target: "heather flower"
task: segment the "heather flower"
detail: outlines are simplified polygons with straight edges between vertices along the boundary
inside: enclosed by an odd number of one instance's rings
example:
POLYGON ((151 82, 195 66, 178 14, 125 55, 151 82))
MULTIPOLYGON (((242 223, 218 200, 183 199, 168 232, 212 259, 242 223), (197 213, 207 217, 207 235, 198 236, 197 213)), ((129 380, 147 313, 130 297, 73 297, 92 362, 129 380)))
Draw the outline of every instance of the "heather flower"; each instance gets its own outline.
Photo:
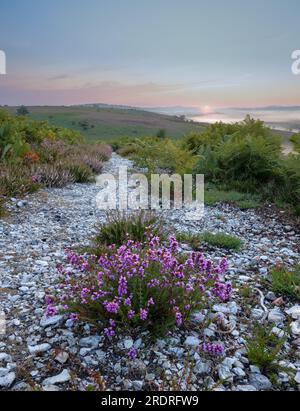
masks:
POLYGON ((225 350, 223 345, 219 343, 203 343, 201 349, 203 352, 213 356, 220 356, 224 355, 225 350))
POLYGON ((136 359, 137 358, 137 354, 138 354, 136 349, 133 347, 129 350, 128 355, 129 359, 132 360, 136 359))
POLYGON ((147 320, 148 314, 148 310, 144 309, 141 309, 140 312, 140 319, 143 321, 147 320))
POLYGON ((56 307, 54 307, 51 303, 49 306, 48 304, 46 311, 46 315, 47 317, 51 317, 57 315, 58 313, 58 311, 56 307))
POLYGON ((104 304, 106 309, 108 313, 111 313, 116 314, 118 312, 119 308, 120 308, 118 303, 116 302, 105 302, 104 304))
POLYGON ((122 297, 122 296, 127 294, 127 280, 125 276, 121 276, 119 280, 118 294, 122 297))
POLYGON ((131 321, 134 317, 135 315, 135 312, 132 310, 131 309, 128 313, 128 317, 131 321))
MULTIPOLYGON (((231 285, 224 282, 223 276, 228 266, 227 260, 223 260, 217 265, 207 259, 200 253, 193 252, 185 259, 178 254, 178 243, 175 237, 171 236, 167 245, 162 245, 159 237, 150 237, 145 244, 136 243, 129 239, 122 247, 110 246, 108 252, 103 254, 99 257, 76 254, 72 251, 67 251, 66 258, 72 268, 57 267, 61 278, 58 288, 58 297, 47 299, 47 315, 54 315, 58 312, 54 305, 63 305, 63 309, 78 320, 82 318, 95 320, 97 312, 99 316, 99 324, 104 324, 104 336, 113 337, 121 327, 156 327, 160 331, 166 328, 166 324, 174 323, 177 327, 182 327, 194 312, 204 307, 208 308, 217 301, 226 301, 230 298, 232 291, 231 285)), ((207 352, 221 352, 220 348, 204 347, 207 352)))
POLYGON ((175 315, 176 321, 177 328, 178 327, 180 327, 182 325, 183 319, 182 315, 178 310, 175 315))

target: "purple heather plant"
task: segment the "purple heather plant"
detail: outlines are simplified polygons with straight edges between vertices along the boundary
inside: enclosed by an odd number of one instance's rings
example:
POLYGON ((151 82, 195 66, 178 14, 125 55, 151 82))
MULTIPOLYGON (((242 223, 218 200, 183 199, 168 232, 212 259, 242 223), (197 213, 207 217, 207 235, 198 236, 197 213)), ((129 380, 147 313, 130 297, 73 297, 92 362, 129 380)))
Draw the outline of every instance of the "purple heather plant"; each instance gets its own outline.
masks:
POLYGON ((203 343, 201 347, 201 349, 203 352, 212 356, 223 356, 225 351, 224 347, 222 344, 218 343, 203 343))
POLYGON ((199 253, 195 252, 184 258, 178 251, 178 244, 175 237, 171 236, 168 244, 163 244, 159 237, 150 237, 145 244, 129 241, 120 247, 110 246, 101 257, 81 255, 68 251, 66 257, 69 264, 65 267, 58 267, 61 278, 55 302, 52 298, 48 299, 47 315, 57 314, 57 307, 68 313, 73 321, 78 320, 90 321, 102 327, 107 337, 113 337, 121 328, 146 329, 156 334, 164 334, 175 327, 184 327, 189 321, 191 314, 196 311, 206 308, 218 301, 226 302, 231 296, 231 285, 225 282, 223 277, 228 265, 225 259, 216 265, 199 253))

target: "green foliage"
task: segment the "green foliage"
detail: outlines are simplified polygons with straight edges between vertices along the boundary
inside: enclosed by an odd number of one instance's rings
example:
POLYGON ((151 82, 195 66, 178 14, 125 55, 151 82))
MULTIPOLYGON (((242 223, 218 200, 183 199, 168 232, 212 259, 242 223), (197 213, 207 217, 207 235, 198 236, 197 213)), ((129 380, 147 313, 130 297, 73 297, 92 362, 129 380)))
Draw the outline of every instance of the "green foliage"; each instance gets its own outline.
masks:
POLYGON ((164 171, 171 173, 175 173, 182 174, 191 172, 195 162, 195 158, 190 153, 183 149, 175 142, 169 139, 162 140, 157 138, 153 138, 149 137, 142 140, 137 138, 132 145, 134 148, 135 153, 130 156, 138 167, 147 168, 150 173, 154 173, 164 171))
POLYGON ((145 242, 150 229, 153 235, 162 235, 161 227, 162 223, 152 212, 140 211, 139 213, 130 214, 117 212, 109 213, 107 216, 107 221, 99 226, 97 235, 95 241, 96 246, 99 245, 111 245, 113 244, 119 246, 124 244, 129 239, 133 240, 136 242, 145 242))
POLYGON ((177 241, 181 243, 187 243, 194 251, 199 250, 201 243, 201 237, 198 235, 197 235, 190 233, 177 233, 176 236, 177 241))
POLYGON ((300 152, 300 134, 295 134, 290 137, 290 142, 293 143, 295 151, 296 150, 299 154, 300 152))
POLYGON ((239 251, 242 247, 243 245, 243 241, 236 237, 228 235, 222 233, 212 234, 214 233, 205 232, 201 237, 204 242, 214 247, 223 248, 229 250, 239 251))
POLYGON ((7 164, 4 166, 0 164, 0 196, 9 197, 23 196, 28 193, 32 193, 38 190, 39 186, 38 182, 33 180, 29 169, 21 169, 20 165, 12 164, 7 164))
POLYGON ((4 199, 0 197, 0 218, 4 216, 5 214, 5 212, 4 199))
POLYGON ((91 168, 87 165, 86 164, 75 161, 66 165, 66 167, 74 178, 74 182, 79 183, 87 183, 91 181, 93 174, 93 172, 91 168))
POLYGON ((287 337, 279 338, 272 333, 271 328, 260 324, 256 324, 253 330, 252 336, 248 338, 246 343, 247 353, 250 363, 259 367, 262 373, 269 375, 282 370, 278 363, 279 359, 278 357, 283 347, 287 337))
POLYGON ((21 196, 34 191, 41 186, 52 187, 60 187, 73 182, 86 182, 90 181, 92 174, 102 172, 103 162, 109 159, 111 155, 111 148, 104 144, 88 144, 84 143, 79 133, 69 130, 52 126, 45 122, 36 122, 27 117, 21 116, 14 117, 4 110, 0 110, 0 196, 21 196))
POLYGON ((160 139, 165 139, 167 136, 166 130, 164 129, 160 129, 157 133, 156 137, 160 139))
POLYGON ((244 199, 246 200, 241 200, 236 202, 236 206, 242 210, 243 211, 254 209, 261 207, 261 203, 258 201, 254 199, 244 199))
POLYGON ((205 192, 205 204, 210 205, 214 205, 220 203, 228 203, 236 206, 242 209, 253 208, 249 206, 260 205, 258 196, 252 195, 254 194, 243 193, 235 191, 231 191, 219 190, 213 187, 209 187, 205 192))
POLYGON ((182 243, 186 243, 190 245, 194 250, 198 250, 203 242, 208 244, 214 247, 222 248, 227 250, 231 250, 238 251, 243 247, 243 241, 236 237, 227 235, 222 233, 213 234, 208 232, 202 234, 182 233, 177 233, 176 236, 177 240, 182 243))
POLYGON ((300 264, 292 270, 285 267, 277 267, 271 270, 272 284, 272 291, 281 295, 289 297, 294 298, 300 301, 300 264))
POLYGON ((17 115, 21 116, 25 116, 29 114, 29 111, 27 107, 23 105, 19 107, 18 108, 16 112, 17 115))

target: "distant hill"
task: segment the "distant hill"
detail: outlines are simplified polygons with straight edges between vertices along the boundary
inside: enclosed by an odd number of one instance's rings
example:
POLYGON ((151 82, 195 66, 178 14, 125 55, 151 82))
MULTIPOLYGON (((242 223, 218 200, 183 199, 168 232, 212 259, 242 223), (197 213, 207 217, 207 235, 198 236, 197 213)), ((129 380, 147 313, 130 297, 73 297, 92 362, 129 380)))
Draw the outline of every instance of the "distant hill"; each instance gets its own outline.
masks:
MULTIPOLYGON (((99 104, 100 105, 64 106, 59 106, 55 107, 51 106, 28 107, 31 118, 38 120, 48 120, 51 124, 65 127, 79 131, 89 140, 109 140, 126 136, 134 136, 141 137, 151 135, 156 135, 159 129, 165 129, 168 137, 178 138, 192 131, 201 131, 208 125, 204 124, 191 122, 178 117, 155 113, 131 107, 123 106, 114 106, 99 104)), ((16 113, 16 107, 5 107, 12 113, 16 113)))

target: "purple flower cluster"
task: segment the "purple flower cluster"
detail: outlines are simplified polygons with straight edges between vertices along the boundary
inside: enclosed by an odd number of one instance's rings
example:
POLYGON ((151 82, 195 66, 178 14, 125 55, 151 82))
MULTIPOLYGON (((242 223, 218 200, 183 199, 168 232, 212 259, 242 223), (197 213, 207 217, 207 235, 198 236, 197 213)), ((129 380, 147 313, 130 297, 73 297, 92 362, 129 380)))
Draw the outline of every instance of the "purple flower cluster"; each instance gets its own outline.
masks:
POLYGON ((223 345, 219 343, 203 343, 201 347, 201 349, 203 352, 212 356, 220 356, 224 355, 225 350, 223 345))
MULTIPOLYGON (((193 312, 214 303, 215 300, 227 301, 232 293, 231 285, 225 282, 223 276, 228 267, 228 262, 224 259, 216 266, 199 253, 192 253, 184 260, 178 252, 178 243, 175 237, 170 237, 168 245, 162 244, 159 237, 150 237, 146 244, 136 243, 130 240, 121 247, 110 246, 100 257, 81 255, 68 251, 66 255, 68 263, 67 267, 58 267, 61 278, 56 305, 63 306, 73 320, 82 318, 96 320, 104 324, 104 334, 108 337, 113 337, 119 327, 132 327, 141 326, 145 328, 155 325, 172 324, 178 327, 183 326, 193 312)), ((53 315, 57 313, 53 299, 48 301, 47 315, 53 315)))

